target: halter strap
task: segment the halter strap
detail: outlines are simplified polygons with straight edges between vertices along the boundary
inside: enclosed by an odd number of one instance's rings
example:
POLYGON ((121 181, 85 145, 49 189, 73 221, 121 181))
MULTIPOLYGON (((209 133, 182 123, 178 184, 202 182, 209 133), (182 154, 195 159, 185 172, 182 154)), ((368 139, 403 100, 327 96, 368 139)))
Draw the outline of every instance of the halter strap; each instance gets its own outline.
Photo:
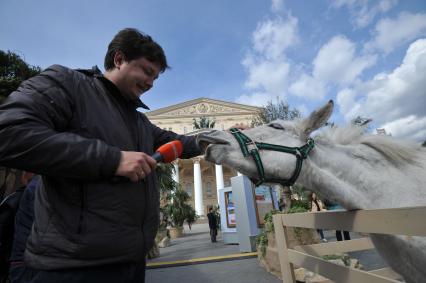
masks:
POLYGON ((257 186, 265 182, 279 183, 285 186, 289 186, 294 184, 298 177, 301 171, 302 165, 303 160, 306 159, 309 153, 314 147, 315 143, 313 139, 311 138, 308 139, 306 144, 300 147, 290 147, 266 143, 256 142, 244 134, 237 128, 231 128, 230 131, 237 141, 239 145, 244 157, 251 155, 256 165, 258 173, 260 179, 254 182, 256 186, 257 186), (260 157, 259 150, 268 150, 282 152, 292 154, 296 156, 296 166, 294 171, 292 175, 289 179, 266 179, 263 165, 262 161, 260 157))

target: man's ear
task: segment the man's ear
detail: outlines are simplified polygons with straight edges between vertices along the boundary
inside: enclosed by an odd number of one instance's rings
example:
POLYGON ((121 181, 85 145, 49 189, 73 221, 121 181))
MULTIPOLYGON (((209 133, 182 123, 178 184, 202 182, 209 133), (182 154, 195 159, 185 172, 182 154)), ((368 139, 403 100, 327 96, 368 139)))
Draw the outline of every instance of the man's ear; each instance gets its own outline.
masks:
POLYGON ((301 131, 300 135, 302 140, 305 141, 313 131, 314 131, 326 124, 326 123, 329 119, 331 115, 333 110, 334 104, 333 100, 330 100, 327 104, 311 113, 309 117, 305 119, 301 122, 301 131))
POLYGON ((121 51, 117 51, 114 55, 114 64, 115 68, 120 69, 121 65, 125 62, 125 59, 123 53, 121 51))

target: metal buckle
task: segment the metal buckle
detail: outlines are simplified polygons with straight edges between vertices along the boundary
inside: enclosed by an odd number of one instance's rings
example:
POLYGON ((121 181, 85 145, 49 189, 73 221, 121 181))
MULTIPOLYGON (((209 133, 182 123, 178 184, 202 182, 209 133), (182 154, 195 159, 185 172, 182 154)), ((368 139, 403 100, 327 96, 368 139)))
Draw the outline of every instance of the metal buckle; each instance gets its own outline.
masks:
POLYGON ((240 130, 236 128, 231 128, 230 130, 231 134, 235 134, 240 133, 240 130))
POLYGON ((258 151, 258 148, 255 142, 253 141, 249 141, 251 142, 246 142, 245 145, 248 151, 252 151, 253 150, 258 151))

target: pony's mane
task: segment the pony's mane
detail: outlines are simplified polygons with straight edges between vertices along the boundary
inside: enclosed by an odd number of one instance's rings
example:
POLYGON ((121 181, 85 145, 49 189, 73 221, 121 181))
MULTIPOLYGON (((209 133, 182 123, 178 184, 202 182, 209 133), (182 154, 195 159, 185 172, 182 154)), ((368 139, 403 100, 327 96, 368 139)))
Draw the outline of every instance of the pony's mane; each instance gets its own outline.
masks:
POLYGON ((346 145, 364 145, 373 149, 379 153, 390 162, 396 165, 403 164, 409 162, 415 164, 417 164, 425 162, 426 154, 426 150, 419 145, 411 142, 402 140, 384 135, 380 135, 364 134, 364 127, 354 126, 347 127, 335 127, 326 129, 317 136, 314 140, 322 141, 333 144, 346 145))

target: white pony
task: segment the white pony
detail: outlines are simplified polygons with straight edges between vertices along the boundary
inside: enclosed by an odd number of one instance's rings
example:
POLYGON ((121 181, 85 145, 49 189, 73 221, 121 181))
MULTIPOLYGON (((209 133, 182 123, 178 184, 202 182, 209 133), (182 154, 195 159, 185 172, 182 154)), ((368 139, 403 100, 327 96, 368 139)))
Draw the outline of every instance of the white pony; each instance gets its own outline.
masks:
MULTIPOLYGON (((361 127, 350 127, 348 128, 330 128, 314 137, 315 145, 304 161, 297 182, 320 193, 324 196, 339 203, 348 210, 405 207, 426 205, 426 149, 419 145, 381 135, 363 135, 361 127)), ((406 282, 413 283, 426 282, 426 238, 371 234, 371 238, 378 251, 391 267, 403 276, 406 282)), ((326 123, 333 111, 333 101, 329 101, 326 105, 312 113, 307 119, 300 121, 288 121, 278 120, 266 125, 242 131, 244 135, 253 141, 292 147, 299 147, 304 145, 312 132, 318 129, 326 123)), ((258 170, 251 156, 244 157, 238 141, 229 131, 214 131, 199 137, 199 144, 206 148, 205 159, 218 164, 225 164, 252 178, 259 178, 258 170)), ((289 180, 295 171, 295 155, 275 151, 259 150, 259 155, 264 165, 264 175, 266 179, 278 179, 289 180)), ((418 224, 426 226, 426 221, 418 224)))

